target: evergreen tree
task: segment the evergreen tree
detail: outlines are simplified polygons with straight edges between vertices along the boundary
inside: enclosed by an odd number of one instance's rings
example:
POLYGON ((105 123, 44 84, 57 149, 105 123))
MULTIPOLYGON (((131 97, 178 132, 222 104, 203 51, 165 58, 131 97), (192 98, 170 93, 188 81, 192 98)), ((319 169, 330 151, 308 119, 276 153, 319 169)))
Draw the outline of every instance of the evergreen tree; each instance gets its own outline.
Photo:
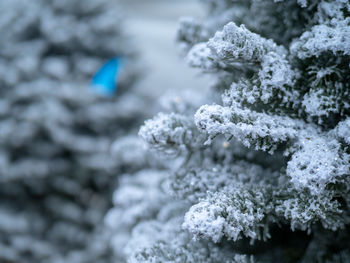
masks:
POLYGON ((350 3, 346 0, 321 1, 315 0, 262 0, 258 1, 222 0, 202 0, 208 8, 208 16, 202 22, 191 18, 183 18, 177 36, 191 66, 200 68, 215 79, 209 94, 194 88, 191 95, 172 99, 168 112, 160 113, 141 127, 139 134, 152 149, 172 159, 163 167, 140 171, 135 175, 126 177, 114 196, 115 208, 108 214, 107 223, 115 232, 115 241, 123 228, 123 242, 114 242, 113 247, 127 262, 350 262, 350 175, 350 95, 350 3))
MULTIPOLYGON (((133 86, 141 74, 136 65, 136 51, 125 31, 120 10, 113 2, 105 0, 1 0, 0 5, 0 191, 0 262, 109 262, 110 258, 107 243, 108 236, 102 230, 103 217, 110 206, 111 192, 115 187, 113 177, 125 169, 125 160, 115 160, 110 153, 110 144, 117 138, 136 133, 139 125, 146 115, 146 101, 133 86), (90 80, 104 62, 115 57, 121 57, 123 61, 122 70, 117 81, 118 90, 115 96, 100 94, 89 87, 90 80)), ((128 141, 137 142, 126 136, 124 146, 128 141)))

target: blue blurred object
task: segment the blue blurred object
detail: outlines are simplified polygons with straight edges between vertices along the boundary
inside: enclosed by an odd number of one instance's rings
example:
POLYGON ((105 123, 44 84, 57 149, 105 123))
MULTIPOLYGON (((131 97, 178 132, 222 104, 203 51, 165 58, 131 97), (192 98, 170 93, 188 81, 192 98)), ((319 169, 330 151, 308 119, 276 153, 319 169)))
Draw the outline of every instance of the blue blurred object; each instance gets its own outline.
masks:
POLYGON ((102 66, 93 77, 91 82, 91 86, 94 91, 102 95, 107 96, 111 96, 115 94, 117 90, 117 86, 118 76, 119 75, 122 64, 122 58, 120 57, 115 57, 111 59, 110 59, 103 65, 102 66))

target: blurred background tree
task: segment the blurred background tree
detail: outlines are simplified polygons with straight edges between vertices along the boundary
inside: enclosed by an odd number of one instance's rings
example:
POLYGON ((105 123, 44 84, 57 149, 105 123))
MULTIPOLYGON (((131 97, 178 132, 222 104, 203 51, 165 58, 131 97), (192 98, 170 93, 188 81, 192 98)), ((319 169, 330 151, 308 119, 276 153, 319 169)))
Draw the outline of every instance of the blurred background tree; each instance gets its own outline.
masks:
POLYGON ((110 155, 110 146, 115 139, 135 133, 150 108, 145 97, 139 94, 135 85, 142 71, 136 62, 137 52, 124 27, 122 12, 118 5, 106 0, 32 0, 5 0, 0 2, 0 128, 0 262, 109 262, 109 253, 106 238, 99 228, 105 213, 110 206, 111 191, 115 186, 115 177, 124 167, 110 155), (118 87, 116 94, 106 95, 95 90, 90 84, 91 78, 106 61, 115 57, 122 57, 123 65, 115 83, 118 87))

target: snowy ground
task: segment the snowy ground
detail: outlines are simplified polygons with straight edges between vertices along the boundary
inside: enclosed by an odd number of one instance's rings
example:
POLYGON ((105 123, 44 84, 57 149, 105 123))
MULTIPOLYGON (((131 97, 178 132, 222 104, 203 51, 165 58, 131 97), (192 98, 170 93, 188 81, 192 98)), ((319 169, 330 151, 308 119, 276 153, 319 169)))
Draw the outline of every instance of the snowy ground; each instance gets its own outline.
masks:
POLYGON ((178 0, 174 1, 162 0, 120 0, 124 6, 127 20, 127 26, 130 32, 134 37, 138 46, 142 54, 143 63, 148 72, 146 78, 140 83, 140 87, 148 94, 153 94, 153 96, 157 96, 167 90, 175 90, 191 88, 204 88, 208 86, 208 78, 199 75, 198 71, 190 68, 186 65, 182 58, 179 57, 179 51, 174 40, 179 18, 182 16, 192 16, 199 17, 203 16, 204 11, 198 1, 186 0, 178 0))

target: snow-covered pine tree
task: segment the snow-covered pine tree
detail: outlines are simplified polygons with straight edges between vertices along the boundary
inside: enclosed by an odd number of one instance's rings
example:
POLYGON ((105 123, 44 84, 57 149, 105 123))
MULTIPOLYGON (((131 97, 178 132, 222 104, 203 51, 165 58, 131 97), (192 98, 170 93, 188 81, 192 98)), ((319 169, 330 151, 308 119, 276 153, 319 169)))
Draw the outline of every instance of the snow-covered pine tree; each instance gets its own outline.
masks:
POLYGON ((114 176, 124 169, 110 154, 110 144, 117 138, 137 132, 139 126, 146 115, 145 101, 134 87, 140 72, 136 65, 136 51, 125 31, 120 10, 111 0, 1 0, 0 5, 0 195, 0 262, 103 262, 108 261, 109 255, 104 236, 98 229, 109 206, 114 176), (90 79, 105 61, 118 55, 123 58, 123 67, 118 82, 117 95, 107 97, 93 92, 89 87, 90 79))
MULTIPOLYGON (((143 171, 136 176, 125 179, 114 198, 117 210, 127 209, 128 232, 122 245, 125 259, 129 262, 337 262, 349 262, 350 254, 350 148, 350 4, 348 0, 319 1, 315 0, 261 0, 257 1, 223 0, 202 0, 208 6, 208 17, 202 21, 185 17, 181 22, 178 38, 190 64, 213 76, 213 87, 206 104, 197 108, 192 98, 202 98, 204 92, 194 88, 190 99, 176 97, 169 113, 160 113, 141 127, 139 134, 157 152, 174 158, 164 171, 143 171)), ((116 225, 118 217, 111 221, 116 225)))

